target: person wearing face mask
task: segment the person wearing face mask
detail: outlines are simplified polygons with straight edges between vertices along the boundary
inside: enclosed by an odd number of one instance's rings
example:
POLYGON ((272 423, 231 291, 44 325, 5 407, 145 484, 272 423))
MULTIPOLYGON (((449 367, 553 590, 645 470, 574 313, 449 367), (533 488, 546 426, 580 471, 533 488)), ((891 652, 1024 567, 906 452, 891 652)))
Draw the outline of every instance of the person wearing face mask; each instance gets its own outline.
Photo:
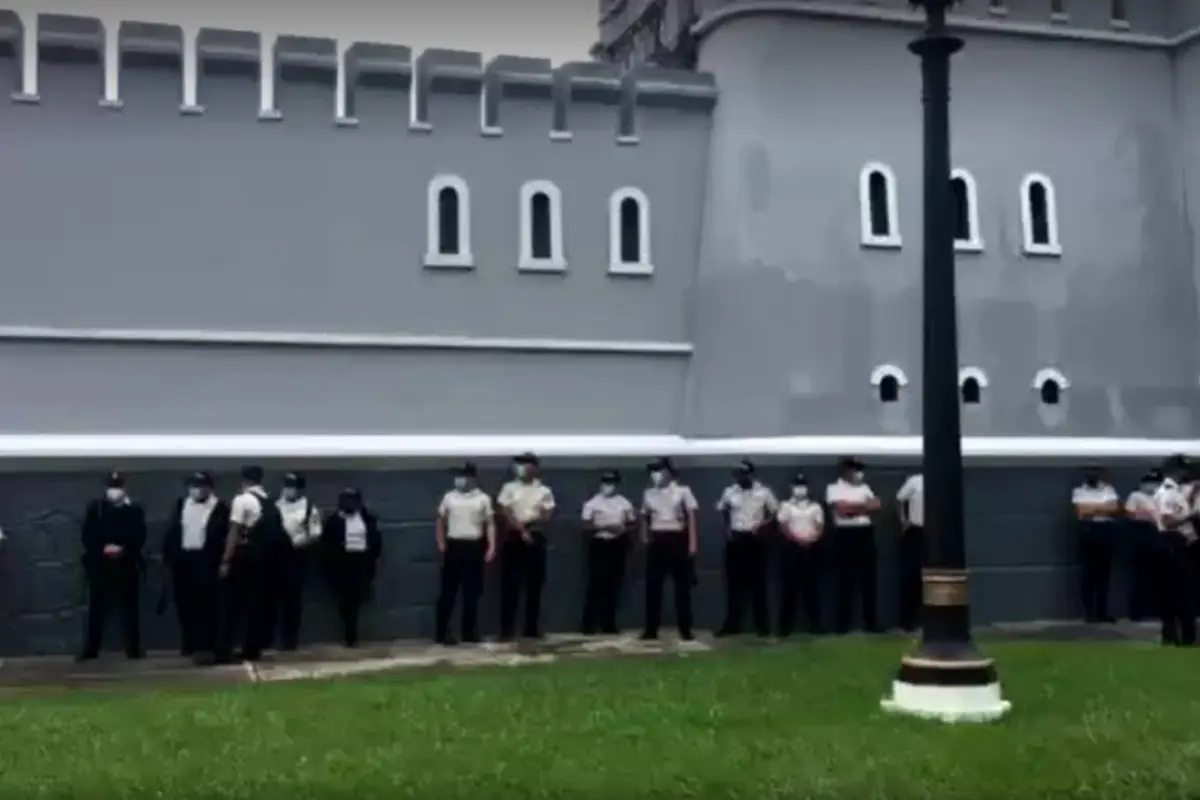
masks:
POLYGON ((1080 587, 1085 618, 1088 623, 1110 623, 1116 621, 1108 612, 1109 588, 1117 526, 1116 518, 1120 511, 1120 498, 1114 488, 1104 480, 1103 471, 1098 467, 1090 467, 1085 470, 1083 482, 1073 490, 1071 500, 1076 520, 1081 566, 1080 587))
POLYGON ((546 578, 547 558, 547 542, 545 531, 556 507, 554 493, 538 477, 539 459, 530 452, 514 458, 514 479, 503 486, 497 499, 506 527, 507 534, 502 548, 500 617, 501 641, 511 640, 515 630, 518 603, 524 593, 524 616, 522 634, 524 638, 540 638, 540 619, 542 592, 546 578))
POLYGON ((865 631, 880 632, 877 615, 877 549, 872 515, 880 509, 880 502, 865 479, 863 463, 848 456, 839 463, 839 479, 826 488, 825 500, 832 513, 834 530, 830 539, 837 578, 836 633, 847 634, 852 626, 853 611, 856 594, 860 600, 865 631))
MULTIPOLYGON (((322 534, 322 519, 318 508, 306 494, 306 478, 295 472, 286 474, 281 495, 276 503, 284 531, 287 535, 271 565, 273 574, 271 596, 278 601, 281 650, 294 651, 298 646, 310 554, 322 534)), ((274 629, 275 615, 273 606, 266 610, 268 618, 267 624, 274 629)))
POLYGON ((649 642, 658 638, 660 625, 664 584, 669 577, 673 585, 678 629, 681 641, 694 640, 691 593, 695 578, 694 559, 698 548, 696 516, 698 504, 690 488, 680 483, 672 463, 664 457, 648 465, 650 486, 644 491, 641 510, 641 537, 646 550, 645 603, 645 628, 640 638, 649 642))
POLYGON ((820 580, 822 572, 820 543, 824 529, 825 516, 820 504, 812 500, 806 476, 800 472, 791 481, 791 495, 779 508, 777 518, 784 539, 781 551, 780 568, 781 581, 779 637, 789 637, 795 629, 797 599, 801 600, 806 620, 806 631, 810 633, 822 633, 820 580))
POLYGON ((748 460, 742 460, 734 470, 734 483, 725 489, 717 504, 717 510, 722 515, 726 537, 724 552, 724 569, 726 585, 726 619, 717 633, 717 637, 740 635, 746 598, 750 599, 756 632, 761 638, 770 634, 767 601, 767 548, 766 533, 778 509, 778 503, 772 491, 756 479, 754 465, 748 460))
POLYGON ((484 587, 485 565, 494 561, 496 546, 492 499, 477 486, 477 469, 473 463, 468 462, 455 472, 453 488, 443 496, 436 515, 435 528, 435 542, 442 559, 439 596, 436 604, 435 639, 439 644, 449 646, 457 643, 450 631, 450 622, 458 594, 462 595, 463 607, 461 621, 462 641, 469 643, 478 643, 478 608, 484 587))
POLYGON ((636 521, 637 515, 631 502, 618 491, 621 476, 615 471, 607 471, 601 477, 598 492, 583 505, 581 516, 585 530, 590 533, 587 554, 588 577, 581 629, 584 635, 593 635, 598 631, 605 634, 618 634, 617 611, 629 543, 628 531, 636 521))
POLYGON ((1155 586, 1159 541, 1155 524, 1154 495, 1163 480, 1162 471, 1154 468, 1143 475, 1138 487, 1128 495, 1124 506, 1127 534, 1129 619, 1136 622, 1159 616, 1158 603, 1158 592, 1155 586))
POLYGON ((1167 462, 1163 470, 1165 477, 1153 496, 1155 523, 1159 538, 1159 567, 1156 580, 1160 591, 1159 609, 1162 622, 1161 638, 1163 645, 1193 647, 1197 644, 1196 606, 1193 592, 1196 578, 1192 553, 1197 544, 1197 533, 1192 519, 1193 509, 1186 487, 1190 471, 1188 462, 1181 457, 1174 457, 1167 462))
POLYGON ((343 630, 343 642, 347 648, 357 647, 359 639, 361 609, 370 597, 379 559, 382 553, 382 538, 377 519, 365 506, 361 493, 356 488, 345 488, 338 494, 336 511, 324 520, 321 542, 325 572, 336 603, 343 630))
POLYGON ((188 657, 213 651, 215 644, 218 570, 228 528, 229 508, 214 492, 214 479, 210 473, 201 471, 194 474, 189 481, 187 495, 179 500, 169 521, 162 547, 164 568, 171 582, 181 637, 181 654, 188 657))
POLYGON ((922 572, 925 556, 924 513, 924 484, 922 472, 908 477, 896 495, 902 532, 899 547, 899 597, 898 612, 900 628, 911 633, 918 628, 923 601, 922 597, 923 591, 922 572))
POLYGON ((127 495, 125 477, 117 471, 107 477, 104 496, 89 503, 85 511, 81 534, 83 551, 82 564, 88 592, 87 626, 84 645, 78 657, 80 661, 96 659, 102 649, 103 628, 114 605, 118 608, 123 630, 126 655, 132 659, 142 658, 140 630, 140 576, 147 533, 144 510, 127 495))

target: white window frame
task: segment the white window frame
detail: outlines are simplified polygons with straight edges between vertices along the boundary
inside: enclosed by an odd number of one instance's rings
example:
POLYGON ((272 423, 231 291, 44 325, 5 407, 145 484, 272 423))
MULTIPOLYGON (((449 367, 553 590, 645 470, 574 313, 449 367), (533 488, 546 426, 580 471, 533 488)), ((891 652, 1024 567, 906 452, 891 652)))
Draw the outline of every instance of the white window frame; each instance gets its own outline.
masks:
POLYGON ((471 242, 471 206, 469 185, 458 175, 437 175, 428 183, 427 198, 427 246, 424 263, 426 267, 468 269, 475 267, 471 242), (458 197, 458 254, 444 254, 440 252, 440 209, 439 196, 442 190, 447 188, 455 190, 458 197))
POLYGON ((963 168, 955 168, 951 174, 951 181, 962 180, 966 189, 968 239, 964 240, 955 239, 955 250, 960 252, 978 253, 984 251, 984 242, 981 236, 979 202, 977 182, 971 172, 963 168))
POLYGON ((562 203, 562 193, 557 185, 547 180, 531 180, 523 184, 520 191, 520 249, 519 270, 536 272, 562 272, 566 270, 567 264, 565 256, 562 203), (533 197, 540 193, 546 194, 550 202, 551 245, 551 258, 534 258, 533 253, 533 238, 531 204, 533 197))
POLYGON ((1062 256, 1057 207, 1057 197, 1054 184, 1049 177, 1041 173, 1028 173, 1022 181, 1020 188, 1020 204, 1023 233, 1023 247, 1025 255, 1050 256, 1062 256), (1039 243, 1034 241, 1033 218, 1030 190, 1036 184, 1040 184, 1044 189, 1046 200, 1046 218, 1049 243, 1039 243))
POLYGON ((616 275, 645 276, 652 275, 654 271, 651 242, 651 222, 650 201, 644 191, 635 187, 621 187, 610 196, 609 207, 610 224, 609 249, 610 258, 609 273, 616 275), (634 200, 638 205, 639 253, 637 262, 623 262, 621 256, 623 250, 621 208, 625 200, 634 200))
POLYGON ((1037 372, 1031 384, 1031 388, 1040 394, 1043 387, 1046 383, 1052 381, 1058 385, 1061 394, 1070 388, 1070 383, 1064 374, 1056 368, 1050 367, 1046 367, 1037 372))
POLYGON ((890 377, 896 379, 898 390, 898 396, 907 387, 909 382, 906 374, 900 367, 890 364, 886 364, 875 367, 870 376, 870 384, 875 391, 875 398, 878 400, 879 389, 885 379, 890 377))
POLYGON ((882 162, 868 162, 860 171, 859 181, 861 227, 861 243, 863 247, 897 249, 902 246, 902 238, 899 232, 897 181, 894 170, 888 165, 882 162), (886 184, 886 202, 889 225, 889 234, 881 236, 875 235, 872 229, 870 186, 871 176, 876 173, 882 174, 886 184))

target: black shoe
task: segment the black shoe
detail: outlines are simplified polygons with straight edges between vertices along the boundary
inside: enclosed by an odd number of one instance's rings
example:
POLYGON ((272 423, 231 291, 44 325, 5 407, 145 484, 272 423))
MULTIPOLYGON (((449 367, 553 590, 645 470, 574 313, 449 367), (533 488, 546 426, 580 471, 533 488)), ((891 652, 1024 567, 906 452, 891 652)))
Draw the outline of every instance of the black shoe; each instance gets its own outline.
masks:
POLYGON ((695 639, 694 633, 689 630, 687 631, 680 631, 679 636, 680 641, 694 641, 695 639))
POLYGON ((639 640, 644 641, 657 641, 659 637, 657 632, 648 631, 644 631, 639 635, 639 640))
POLYGON ((93 661, 98 659, 99 653, 95 651, 84 651, 75 656, 75 663, 83 663, 93 661))
POLYGON ((248 650, 244 649, 236 655, 236 659, 243 662, 255 662, 261 660, 262 656, 262 651, 252 649, 248 650))
POLYGON ((211 666, 221 663, 228 663, 229 659, 225 659, 224 662, 217 656, 211 653, 196 653, 193 659, 193 664, 200 667, 211 666))
POLYGON ((593 627, 586 626, 581 628, 581 635, 588 637, 596 636, 597 630, 593 627))
POLYGON ((195 656, 196 652, 195 648, 189 647, 182 647, 179 652, 180 656, 186 658, 190 658, 195 656))
POLYGON ((615 625, 605 626, 600 630, 603 635, 619 635, 620 631, 619 627, 615 625))
POLYGON ((1115 624, 1117 621, 1115 617, 1105 614, 1107 615, 1101 615, 1099 619, 1100 623, 1105 624, 1115 624))
POLYGON ((764 629, 756 632, 756 636, 760 638, 770 638, 771 634, 769 630, 764 629))
POLYGON ((461 637, 461 641, 466 644, 480 644, 482 641, 480 637, 477 634, 471 633, 469 634, 465 634, 461 637))
POLYGON ((127 659, 132 660, 140 660, 144 659, 145 655, 144 651, 136 650, 131 650, 126 652, 127 659))
POLYGON ((741 634, 740 630, 731 627, 723 626, 714 633, 715 638, 726 638, 740 636, 741 634))
POLYGON ((280 650, 282 652, 294 652, 298 650, 298 644, 294 642, 288 642, 281 645, 280 650))
POLYGON ((457 646, 458 640, 453 636, 448 634, 437 638, 436 640, 439 645, 447 647, 457 646))
POLYGON ((512 634, 508 633, 502 633, 497 637, 496 641, 499 643, 511 643, 514 638, 512 634))
POLYGON ((529 640, 540 640, 544 638, 544 634, 542 632, 536 631, 531 632, 527 631, 522 634, 522 638, 529 640))

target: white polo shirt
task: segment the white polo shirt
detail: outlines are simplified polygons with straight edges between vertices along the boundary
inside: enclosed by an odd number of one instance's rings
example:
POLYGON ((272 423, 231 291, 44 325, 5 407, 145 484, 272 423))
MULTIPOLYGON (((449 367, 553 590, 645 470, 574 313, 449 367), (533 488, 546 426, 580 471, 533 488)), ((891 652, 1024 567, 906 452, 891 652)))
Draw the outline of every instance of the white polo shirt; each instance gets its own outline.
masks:
POLYGON ((230 523, 240 525, 246 529, 252 528, 261 518, 263 511, 263 503, 267 502, 267 494, 261 486, 252 486, 238 494, 231 503, 230 516, 230 523))
POLYGON ((918 473, 909 477, 901 487, 896 496, 898 502, 908 504, 907 512, 909 521, 912 526, 923 527, 925 523, 924 488, 923 473, 918 473))
POLYGON ((302 497, 295 500, 281 499, 277 501, 277 507, 280 513, 283 526, 294 546, 300 549, 309 545, 322 536, 322 521, 318 508, 306 498, 302 497))
POLYGON ((584 503, 582 508, 581 517, 583 521, 590 524, 596 529, 594 535, 598 539, 614 539, 621 535, 616 529, 623 531, 628 526, 636 521, 636 513, 632 503, 621 494, 606 495, 598 493, 584 503))
POLYGON ((825 503, 831 507, 834 525, 845 527, 866 527, 872 525, 872 517, 868 514, 863 514, 847 517, 841 517, 833 507, 837 503, 846 503, 861 504, 873 500, 876 496, 867 483, 856 484, 840 479, 826 487, 825 503))
POLYGON ((756 481, 748 489, 735 484, 726 487, 716 507, 719 512, 729 514, 730 530, 739 532, 755 530, 770 519, 780 507, 776 498, 768 487, 756 481))
MULTIPOLYGON (((1120 497, 1111 485, 1102 482, 1093 487, 1085 484, 1078 486, 1073 490, 1071 499, 1072 505, 1089 504, 1120 503, 1120 497)), ((1092 516, 1087 521, 1100 522, 1112 522, 1112 516, 1092 516)))
POLYGON ((439 506, 438 514, 445 522, 446 527, 445 532, 447 539, 459 541, 477 541, 483 539, 493 520, 493 510, 491 498, 479 488, 474 488, 468 491, 452 490, 445 494, 439 506))
POLYGON ((553 511, 556 506, 554 495, 549 487, 535 479, 529 482, 514 480, 503 485, 498 498, 499 505, 506 510, 519 522, 523 525, 539 521, 547 514, 553 511))
POLYGON ((794 540, 806 543, 814 541, 820 537, 824 525, 825 517, 823 510, 819 504, 809 499, 790 499, 783 502, 778 510, 777 519, 785 535, 794 540))
POLYGON ((207 539, 207 528, 212 513, 218 502, 216 496, 209 496, 205 502, 198 502, 190 497, 184 500, 181 511, 181 549, 186 552, 196 552, 204 549, 207 539))
POLYGON ((698 503, 689 487, 673 482, 661 487, 650 487, 645 490, 642 503, 642 512, 646 517, 651 531, 676 532, 685 530, 688 522, 688 513, 698 510, 698 503))

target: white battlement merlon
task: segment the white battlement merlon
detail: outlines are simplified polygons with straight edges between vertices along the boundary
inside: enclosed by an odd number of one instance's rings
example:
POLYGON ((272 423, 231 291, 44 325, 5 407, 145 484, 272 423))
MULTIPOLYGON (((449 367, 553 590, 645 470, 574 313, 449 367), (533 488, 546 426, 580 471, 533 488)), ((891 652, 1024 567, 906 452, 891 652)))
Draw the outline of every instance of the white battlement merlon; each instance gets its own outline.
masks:
POLYGON ((22 24, 21 56, 22 60, 22 83, 20 91, 13 96, 15 100, 35 103, 39 101, 39 18, 36 12, 26 10, 19 13, 22 24))
POLYGON ((121 22, 115 19, 106 19, 102 21, 103 33, 103 75, 104 95, 99 102, 102 107, 117 109, 123 108, 120 92, 121 55, 120 48, 121 22))
POLYGON ((275 33, 263 32, 260 37, 259 70, 260 103, 259 116, 260 120, 277 120, 282 119, 282 115, 276 104, 276 88, 278 55, 277 48, 279 36, 275 33))
POLYGON ((199 29, 193 26, 183 26, 182 31, 181 76, 181 101, 180 112, 186 114, 199 114, 204 112, 198 101, 199 87, 198 48, 199 29))

